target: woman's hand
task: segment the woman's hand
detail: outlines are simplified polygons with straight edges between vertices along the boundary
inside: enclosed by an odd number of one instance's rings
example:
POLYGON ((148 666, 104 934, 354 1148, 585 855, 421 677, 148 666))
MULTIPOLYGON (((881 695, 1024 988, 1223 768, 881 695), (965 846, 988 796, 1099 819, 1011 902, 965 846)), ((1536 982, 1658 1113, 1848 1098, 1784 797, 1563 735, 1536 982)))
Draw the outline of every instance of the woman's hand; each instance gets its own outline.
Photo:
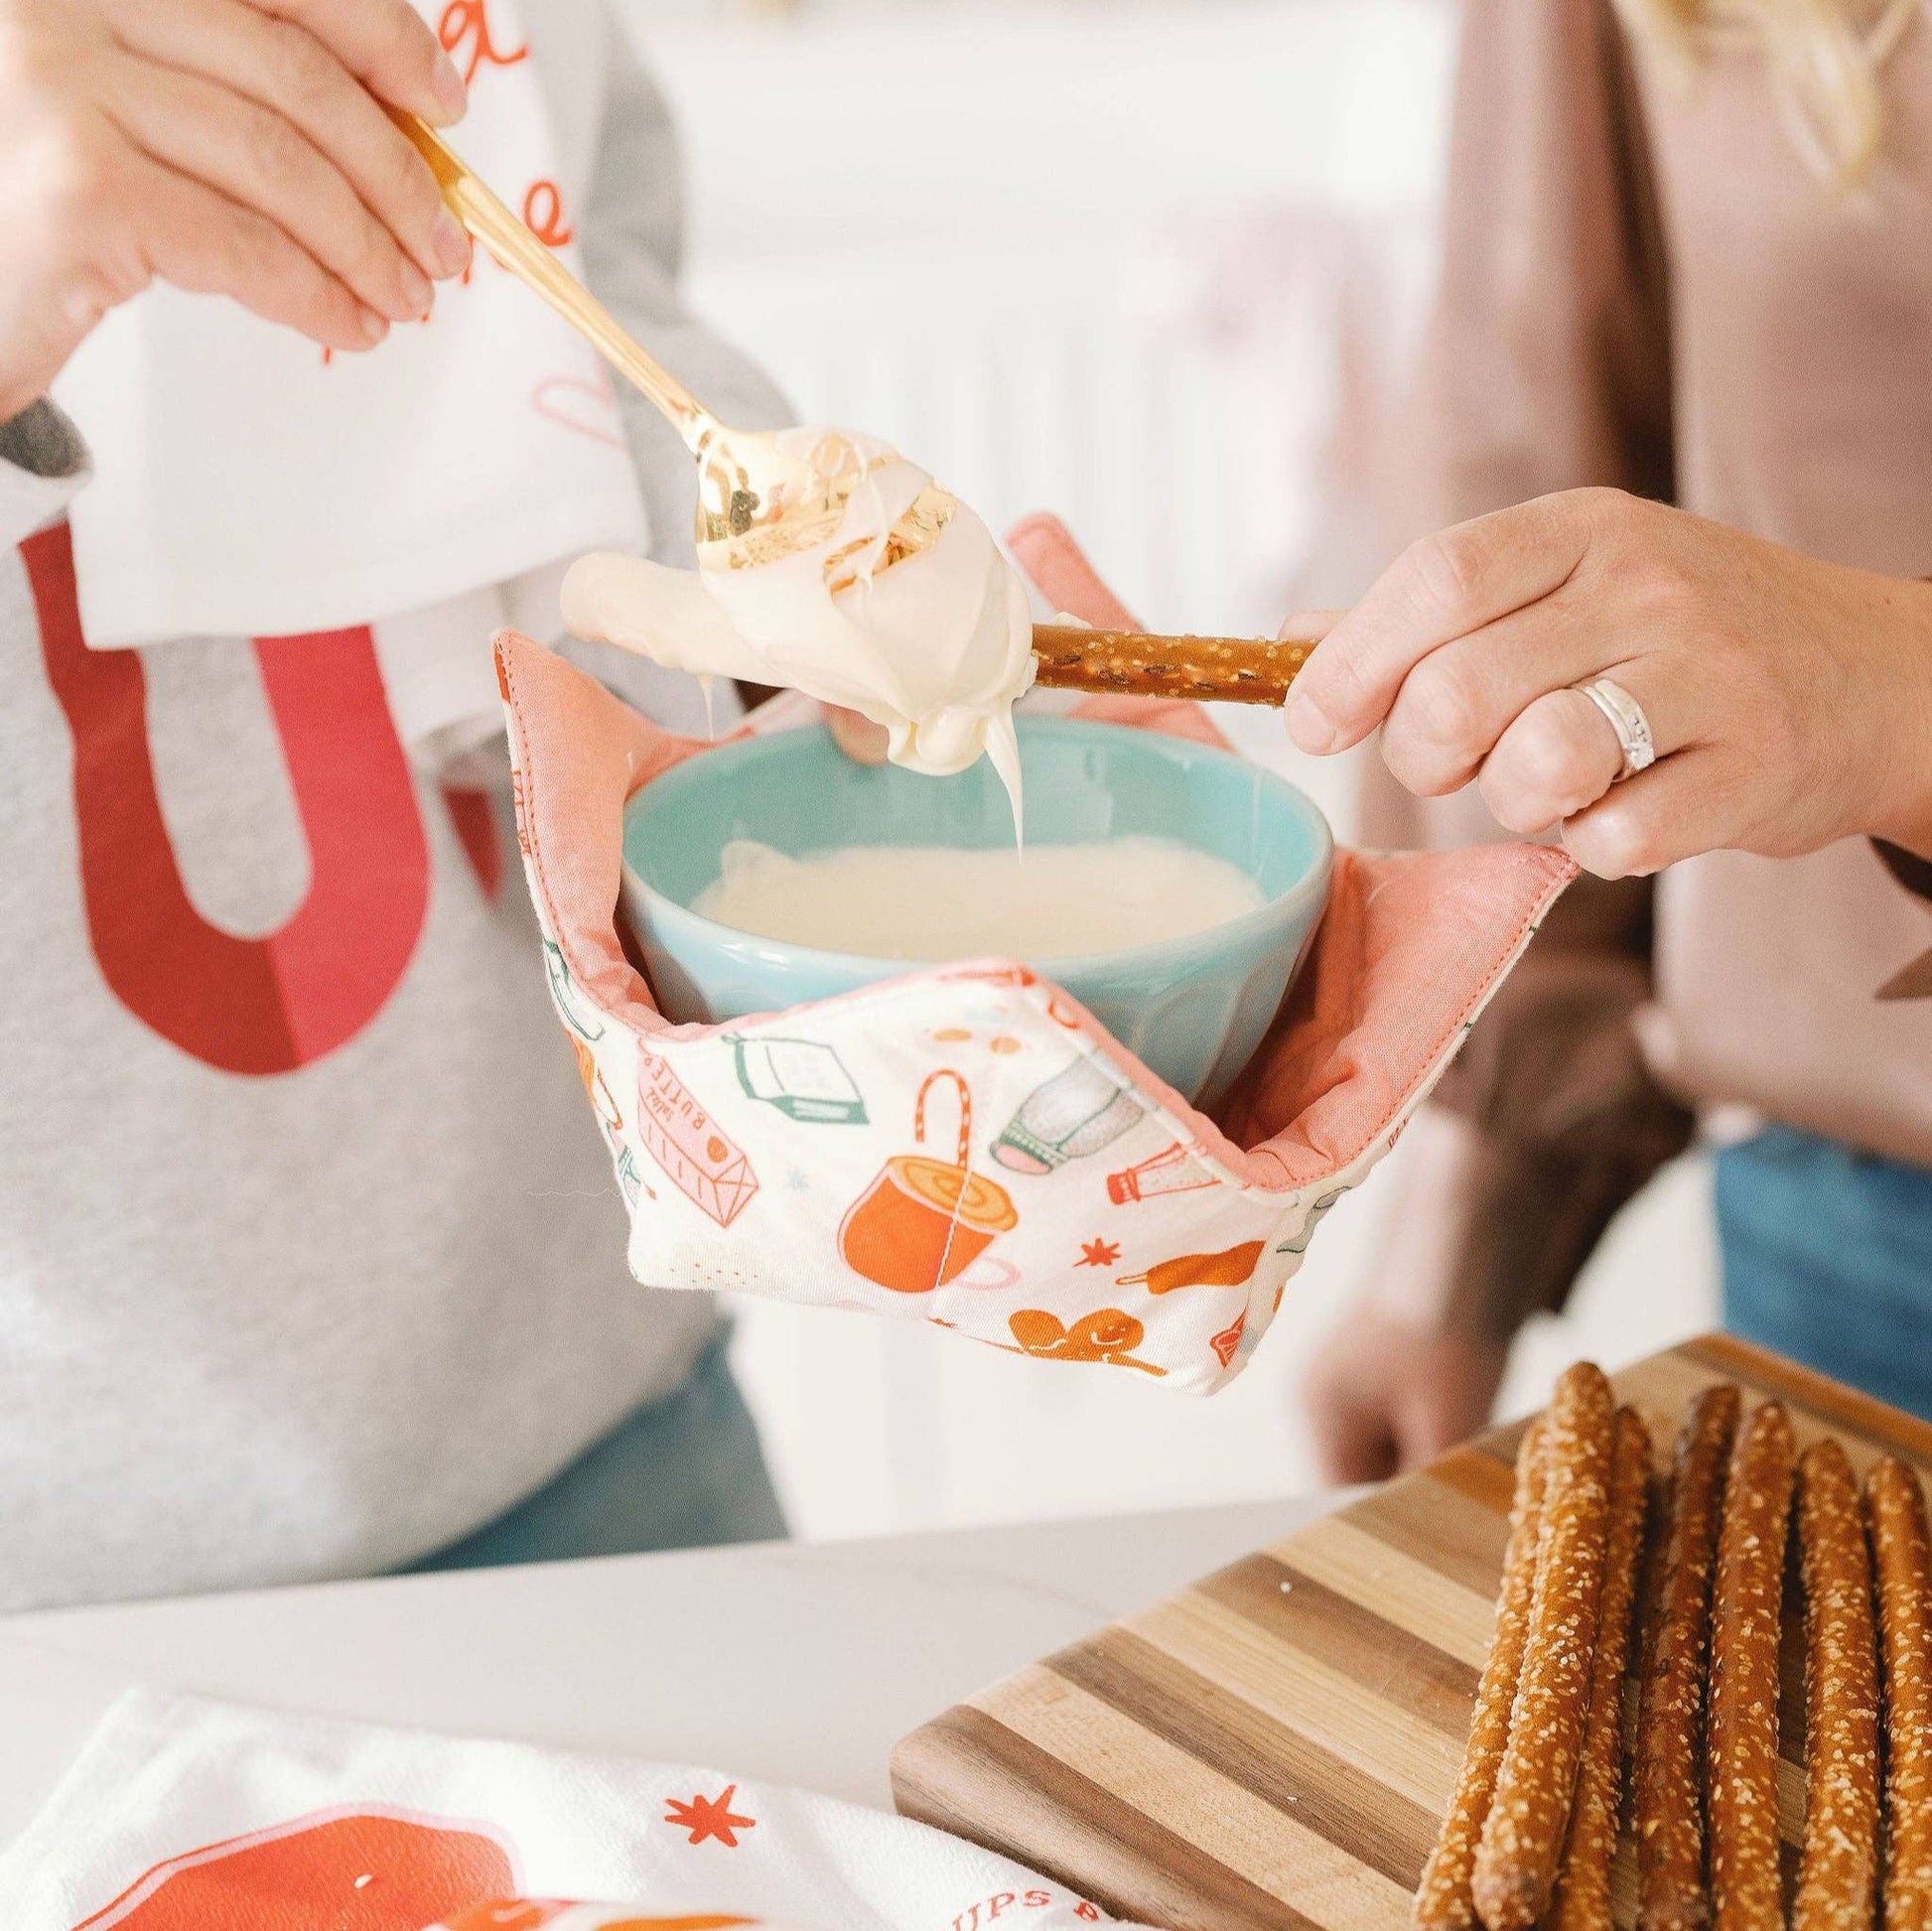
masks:
POLYGON ((1419 795, 1446 795, 1474 778, 1498 822, 1525 836, 1561 823, 1565 845, 1586 868, 1607 878, 1653 873, 1676 860, 1719 847, 1789 857, 1855 834, 1874 834, 1932 856, 1932 587, 1833 565, 1616 490, 1587 489, 1549 496, 1463 524, 1412 546, 1319 645, 1291 692, 1286 718, 1295 743, 1311 754, 1346 750, 1382 724, 1382 753, 1394 776, 1419 795), (1621 751, 1612 726, 1576 684, 1609 677, 1640 704, 1655 736, 1656 765, 1618 784, 1621 751))
POLYGON ((1317 1346, 1303 1386, 1308 1416, 1324 1477, 1335 1484, 1384 1479, 1433 1459, 1486 1425, 1506 1367, 1516 1316, 1488 1295, 1480 1305, 1469 1305, 1462 1260, 1479 1197, 1480 1140, 1466 1119, 1427 1106, 1410 1122, 1381 1184, 1394 1186, 1364 1292, 1317 1346))
POLYGON ((444 208, 430 171, 372 95, 445 126, 464 113, 464 84, 432 32, 404 0, 0 0, 0 421, 36 399, 100 317, 159 277, 191 291, 224 294, 334 349, 368 349, 392 324, 428 314, 434 278, 461 274, 471 258, 467 238, 444 208))
POLYGON ((1382 1480, 1427 1463, 1486 1426, 1507 1364, 1507 1349, 1455 1329, 1417 1324, 1369 1307, 1354 1310, 1319 1345, 1303 1388, 1323 1480, 1339 1485, 1382 1480))

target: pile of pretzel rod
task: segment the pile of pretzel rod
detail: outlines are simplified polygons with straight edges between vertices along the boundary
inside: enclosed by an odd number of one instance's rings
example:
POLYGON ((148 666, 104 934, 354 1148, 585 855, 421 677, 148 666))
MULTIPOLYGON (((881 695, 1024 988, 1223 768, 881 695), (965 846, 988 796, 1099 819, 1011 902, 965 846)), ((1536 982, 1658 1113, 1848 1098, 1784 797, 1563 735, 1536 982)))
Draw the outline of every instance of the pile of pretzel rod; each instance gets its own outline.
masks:
POLYGON ((1789 1414, 1773 1401, 1748 1412, 1735 1385, 1709 1387, 1687 1413, 1667 1478, 1657 1476, 1649 1431, 1593 1364, 1580 1363, 1563 1376, 1550 1409, 1522 1438, 1496 1623, 1450 1807, 1414 1900, 1418 1931, 1613 1931, 1611 1870, 1626 1817, 1635 1841, 1638 1931, 1785 1931, 1787 1883, 1780 1860, 1779 1806, 1781 1610, 1792 1535, 1804 1600, 1805 1720, 1803 1834, 1788 1923, 1800 1931, 1932 1931, 1932 1550, 1921 1483, 1902 1461, 1878 1459, 1861 1487, 1843 1447, 1827 1437, 1798 1454, 1789 1414), (1635 1731, 1626 1747, 1626 1691, 1634 1681, 1635 1731))

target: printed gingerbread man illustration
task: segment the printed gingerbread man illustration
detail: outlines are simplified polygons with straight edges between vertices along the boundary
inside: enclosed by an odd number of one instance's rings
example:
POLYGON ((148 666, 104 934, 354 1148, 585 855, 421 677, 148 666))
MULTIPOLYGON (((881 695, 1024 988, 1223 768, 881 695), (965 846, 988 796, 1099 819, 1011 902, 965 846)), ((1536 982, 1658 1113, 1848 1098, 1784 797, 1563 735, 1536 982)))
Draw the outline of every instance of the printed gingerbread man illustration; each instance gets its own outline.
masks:
POLYGON ((1047 1310, 1021 1310, 1010 1316, 1009 1326, 1019 1346, 1007 1349, 1042 1359, 1095 1363, 1134 1368, 1156 1377, 1165 1376, 1167 1369, 1136 1357, 1132 1351, 1145 1340, 1145 1323, 1117 1309, 1102 1309, 1065 1325, 1047 1310))

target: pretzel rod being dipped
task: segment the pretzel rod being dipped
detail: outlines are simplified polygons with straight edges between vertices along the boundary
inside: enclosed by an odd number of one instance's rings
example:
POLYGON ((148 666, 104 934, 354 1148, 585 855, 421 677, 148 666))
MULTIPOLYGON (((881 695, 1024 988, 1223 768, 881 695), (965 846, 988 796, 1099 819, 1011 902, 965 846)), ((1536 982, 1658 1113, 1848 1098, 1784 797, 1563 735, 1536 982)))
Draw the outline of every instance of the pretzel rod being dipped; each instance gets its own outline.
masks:
POLYGON ((1318 639, 1284 641, 1192 636, 1159 636, 1070 625, 1036 624, 1033 632, 1037 685, 1087 691, 1279 706, 1318 639))
POLYGON ((1625 1407, 1616 1413, 1610 1478, 1609 1525, 1586 1741, 1554 1907, 1548 1922, 1551 1931, 1613 1931, 1609 1877, 1617 1843, 1623 1762, 1623 1687, 1630 1646, 1652 1474, 1652 1443, 1636 1411, 1625 1407))
POLYGON ((1888 1457, 1875 1464, 1866 1479, 1865 1499, 1877 1591, 1886 1755, 1884 1790, 1886 1844, 1882 1919, 1887 1931, 1925 1931, 1932 1923, 1932 1558, 1923 1492, 1912 1469, 1888 1457))
POLYGON ((1465 1754, 1445 1822, 1419 1884, 1413 1914, 1420 1931, 1469 1931, 1475 1922, 1471 1882, 1477 1845, 1490 1805, 1507 1738, 1510 1711, 1515 1697, 1533 1598, 1545 1474, 1543 1425, 1539 1422, 1525 1432, 1518 1450, 1510 1533, 1491 1645, 1479 1686, 1465 1754))
POLYGON ((1566 1840, 1587 1726, 1608 1529, 1614 1404, 1607 1380, 1593 1364, 1578 1363, 1562 1376, 1549 1414, 1545 1496, 1533 1602, 1509 1735, 1477 1851, 1472 1886, 1476 1909, 1487 1931, 1531 1931, 1550 1905, 1566 1840))
POLYGON ((1805 1602, 1807 1741, 1805 1833, 1792 1931, 1871 1931, 1876 1893, 1879 1786, 1877 1675, 1870 1569, 1856 1477, 1841 1445, 1827 1437, 1809 1448, 1798 1464, 1798 1520, 1805 1602))
POLYGON ((1639 1871, 1638 1931, 1701 1931, 1710 1923, 1710 1895, 1705 1873, 1704 1700, 1710 1629, 1710 1601, 1725 1478, 1741 1403, 1737 1387, 1723 1383, 1704 1391, 1685 1420, 1676 1452, 1669 1516, 1658 1566, 1657 1594, 1644 1668, 1638 1738, 1635 1805, 1639 1871))
POLYGON ((1766 1403, 1753 1412, 1736 1439, 1726 1482, 1713 1600, 1709 1737, 1710 1869, 1715 1931, 1783 1931, 1777 1805, 1780 1619, 1788 1525, 1795 1472, 1795 1447, 1789 1417, 1780 1404, 1766 1403))

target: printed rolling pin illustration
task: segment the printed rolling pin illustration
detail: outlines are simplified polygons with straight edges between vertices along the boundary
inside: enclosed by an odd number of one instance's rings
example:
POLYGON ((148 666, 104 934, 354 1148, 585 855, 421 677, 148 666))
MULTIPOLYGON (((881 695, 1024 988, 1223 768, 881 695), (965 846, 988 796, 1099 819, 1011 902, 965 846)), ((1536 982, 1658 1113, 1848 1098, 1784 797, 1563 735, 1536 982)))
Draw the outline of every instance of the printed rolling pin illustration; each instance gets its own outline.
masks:
POLYGON ((1012 1172, 1035 1175, 1049 1174, 1069 1161, 1094 1154, 1126 1133, 1145 1116, 1140 1099, 1097 1059, 1084 1055, 1041 1085, 1028 1098, 994 1144, 993 1157, 1012 1172))
POLYGON ((640 1047, 638 1051, 639 1138, 669 1179, 721 1227, 729 1226, 759 1191, 759 1181, 747 1156, 733 1143, 665 1060, 640 1047))
POLYGON ((1177 1143, 1132 1168, 1108 1175, 1107 1188, 1110 1201, 1118 1205, 1216 1185, 1215 1176, 1181 1144, 1177 1143))
MULTIPOLYGON (((914 1140, 923 1147, 927 1098, 936 1083, 950 1079, 958 1092, 960 1129, 955 1163, 949 1165, 921 1154, 893 1157, 849 1210, 839 1232, 840 1251, 848 1266, 868 1280, 897 1293, 925 1294, 960 1279, 998 1235, 1018 1226, 1019 1216, 1009 1196, 997 1182, 971 1171, 971 1095, 964 1076, 948 1068, 930 1074, 919 1089, 914 1118, 914 1140)), ((987 1285, 1009 1285, 1017 1277, 1007 1270, 1005 1281, 987 1285)))
POLYGON ((863 1098, 834 1047, 821 1042, 794 1038, 732 1039, 739 1082, 747 1096, 763 1101, 797 1122, 864 1125, 869 1122, 863 1098))
POLYGON ((1267 1244, 1263 1241, 1252 1241, 1212 1254, 1185 1254, 1164 1261, 1141 1273, 1116 1278, 1117 1286, 1145 1286, 1151 1295, 1161 1295, 1184 1288, 1206 1286, 1242 1286, 1250 1280, 1267 1244))

